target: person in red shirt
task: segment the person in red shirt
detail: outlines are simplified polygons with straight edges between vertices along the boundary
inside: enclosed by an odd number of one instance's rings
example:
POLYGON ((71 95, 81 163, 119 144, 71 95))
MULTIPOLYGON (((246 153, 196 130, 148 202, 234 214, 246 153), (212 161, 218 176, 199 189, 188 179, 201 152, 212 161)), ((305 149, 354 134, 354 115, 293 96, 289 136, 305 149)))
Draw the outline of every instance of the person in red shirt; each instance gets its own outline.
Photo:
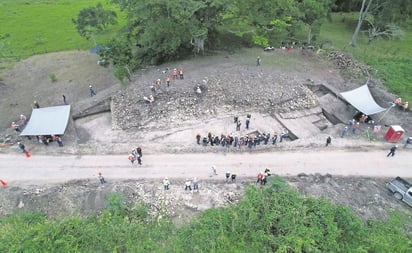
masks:
POLYGON ((263 176, 264 176, 263 172, 259 172, 257 179, 257 183, 256 181, 257 185, 258 183, 262 184, 263 183, 262 179, 263 181, 263 176))

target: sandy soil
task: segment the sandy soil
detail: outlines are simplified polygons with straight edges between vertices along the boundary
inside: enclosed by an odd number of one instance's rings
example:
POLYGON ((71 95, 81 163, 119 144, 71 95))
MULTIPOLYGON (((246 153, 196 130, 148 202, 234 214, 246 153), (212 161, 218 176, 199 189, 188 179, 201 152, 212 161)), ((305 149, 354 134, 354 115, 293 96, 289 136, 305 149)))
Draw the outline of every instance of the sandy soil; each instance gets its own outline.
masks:
MULTIPOLYGON (((315 196, 324 196, 339 204, 345 204, 366 219, 373 217, 387 217, 390 210, 399 210, 411 214, 410 208, 394 199, 385 189, 385 182, 395 176, 412 177, 407 168, 409 160, 409 149, 400 150, 395 157, 389 159, 385 156, 391 144, 376 138, 372 141, 366 136, 366 127, 358 134, 340 138, 341 124, 331 125, 314 135, 293 141, 287 139, 277 145, 262 145, 252 150, 217 147, 204 147, 197 145, 194 138, 197 133, 204 135, 211 131, 216 134, 234 132, 233 115, 253 114, 251 128, 247 132, 243 127, 239 135, 258 130, 264 132, 282 131, 285 127, 269 113, 256 107, 247 110, 228 105, 219 107, 210 117, 189 117, 184 120, 180 119, 164 127, 163 122, 151 121, 145 129, 132 128, 125 130, 112 130, 112 113, 102 113, 72 121, 64 138, 65 147, 60 148, 54 143, 46 147, 33 141, 23 140, 33 155, 27 160, 18 151, 15 145, 1 145, 0 178, 9 182, 9 186, 0 190, 0 213, 7 214, 19 209, 40 210, 52 216, 81 213, 86 215, 104 208, 104 199, 110 192, 121 192, 125 194, 128 205, 132 207, 138 199, 150 204, 154 211, 167 202, 171 208, 162 210, 173 215, 181 222, 204 209, 226 205, 240 200, 243 188, 254 182, 254 178, 259 171, 267 167, 282 176, 303 193, 315 196), (128 152, 137 145, 141 145, 144 151, 143 166, 132 168, 127 158, 128 152), (202 180, 200 194, 190 194, 182 189, 183 179, 195 176, 202 180), (238 173, 238 183, 226 185, 222 173, 227 170, 238 173), (164 192, 161 185, 161 179, 166 176, 174 179, 171 192, 164 192), (108 180, 107 184, 100 186, 96 178, 98 171, 102 171, 108 180), (219 177, 209 178, 211 163, 219 167, 219 177), (333 137, 332 145, 325 150, 324 141, 329 134, 333 137)), ((20 63, 6 75, 2 97, 0 124, 4 127, 3 138, 15 143, 20 138, 9 127, 10 121, 15 120, 21 112, 29 115, 32 101, 37 99, 43 107, 62 104, 60 93, 64 92, 71 104, 86 103, 92 106, 102 96, 111 96, 101 91, 110 89, 119 92, 123 92, 112 76, 109 69, 104 69, 96 65, 96 56, 81 52, 69 52, 32 57, 20 63), (97 92, 97 96, 90 99, 87 86, 89 82, 93 83, 97 92), (56 73, 58 83, 51 83, 48 79, 48 73, 56 73)), ((160 75, 158 70, 167 67, 184 66, 187 73, 184 82, 172 84, 191 87, 207 75, 224 72, 230 80, 238 71, 229 71, 239 66, 255 72, 255 56, 261 54, 263 67, 257 76, 268 80, 276 75, 295 83, 309 78, 318 83, 326 83, 341 91, 353 88, 365 80, 346 80, 328 63, 313 57, 296 55, 266 54, 257 50, 246 50, 240 54, 201 57, 165 66, 151 67, 136 74, 136 80, 125 91, 139 89, 149 93, 149 85, 160 75)), ((394 110, 384 117, 387 122, 406 125, 411 121, 409 114, 394 110)), ((379 102, 391 100, 394 95, 388 93, 376 81, 372 91, 379 102)))

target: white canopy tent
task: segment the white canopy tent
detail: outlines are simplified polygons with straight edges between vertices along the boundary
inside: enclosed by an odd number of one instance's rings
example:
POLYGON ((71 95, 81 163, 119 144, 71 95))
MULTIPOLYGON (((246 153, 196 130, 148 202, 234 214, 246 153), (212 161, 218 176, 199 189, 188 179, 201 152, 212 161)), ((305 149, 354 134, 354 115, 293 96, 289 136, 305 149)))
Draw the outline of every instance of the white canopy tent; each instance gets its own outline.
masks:
POLYGON ((27 124, 24 129, 20 135, 23 136, 48 135, 64 135, 68 122, 70 114, 70 105, 61 105, 63 106, 47 107, 43 108, 33 109, 31 116, 27 124))
POLYGON ((365 114, 366 115, 371 115, 379 113, 384 111, 388 109, 389 108, 384 108, 378 105, 372 96, 368 87, 367 84, 364 85, 358 88, 345 92, 340 93, 343 98, 354 107, 359 111, 365 114))

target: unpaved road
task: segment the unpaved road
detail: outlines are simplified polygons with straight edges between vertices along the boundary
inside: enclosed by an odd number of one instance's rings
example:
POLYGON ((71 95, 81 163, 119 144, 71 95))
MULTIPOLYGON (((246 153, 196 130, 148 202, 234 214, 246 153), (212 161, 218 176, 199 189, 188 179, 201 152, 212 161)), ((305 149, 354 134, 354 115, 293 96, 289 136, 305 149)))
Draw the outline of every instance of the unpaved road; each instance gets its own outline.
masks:
POLYGON ((219 176, 223 178, 226 171, 236 173, 239 179, 255 177, 259 171, 270 168, 272 173, 283 176, 292 176, 301 173, 312 174, 317 173, 347 176, 390 177, 400 176, 407 178, 412 178, 412 172, 409 168, 411 160, 408 150, 400 149, 394 157, 386 157, 387 152, 382 150, 366 152, 350 152, 331 150, 315 150, 304 152, 283 152, 228 154, 218 153, 188 154, 144 154, 142 167, 136 164, 132 166, 127 159, 127 155, 121 156, 46 156, 34 155, 28 159, 23 155, 0 154, 0 178, 11 184, 17 185, 23 183, 54 183, 77 179, 88 179, 97 177, 98 172, 102 172, 106 179, 159 179, 164 177, 175 178, 197 177, 201 179, 205 179, 210 177, 212 165, 216 165, 219 176))

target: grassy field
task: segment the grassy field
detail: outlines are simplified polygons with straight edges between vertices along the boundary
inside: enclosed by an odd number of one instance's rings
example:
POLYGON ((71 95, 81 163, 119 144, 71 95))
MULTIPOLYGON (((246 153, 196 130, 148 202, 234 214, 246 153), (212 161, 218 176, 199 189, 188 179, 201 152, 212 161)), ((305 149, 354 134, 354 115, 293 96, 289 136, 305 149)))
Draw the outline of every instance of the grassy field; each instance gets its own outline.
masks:
POLYGON ((323 24, 321 32, 321 40, 328 40, 332 42, 333 47, 345 50, 353 54, 355 58, 371 66, 374 70, 372 74, 381 78, 390 91, 402 97, 404 101, 412 101, 412 59, 412 36, 410 27, 404 28, 405 36, 401 39, 388 40, 384 39, 377 39, 368 45, 367 36, 363 33, 359 33, 358 44, 356 48, 350 46, 349 43, 351 39, 357 23, 357 13, 351 14, 334 14, 332 17, 332 22, 323 24))
MULTIPOLYGON (((8 58, 24 58, 32 55, 58 51, 71 50, 82 50, 92 48, 95 42, 86 40, 79 35, 71 19, 76 18, 80 10, 89 7, 95 6, 100 0, 2 0, 0 3, 0 57, 4 60, 8 58)), ((95 37, 96 43, 104 41, 113 36, 120 26, 124 24, 125 19, 119 16, 120 11, 117 11, 119 24, 115 27, 113 27, 104 34, 95 37)), ((103 5, 105 9, 117 9, 103 1, 103 5)))

